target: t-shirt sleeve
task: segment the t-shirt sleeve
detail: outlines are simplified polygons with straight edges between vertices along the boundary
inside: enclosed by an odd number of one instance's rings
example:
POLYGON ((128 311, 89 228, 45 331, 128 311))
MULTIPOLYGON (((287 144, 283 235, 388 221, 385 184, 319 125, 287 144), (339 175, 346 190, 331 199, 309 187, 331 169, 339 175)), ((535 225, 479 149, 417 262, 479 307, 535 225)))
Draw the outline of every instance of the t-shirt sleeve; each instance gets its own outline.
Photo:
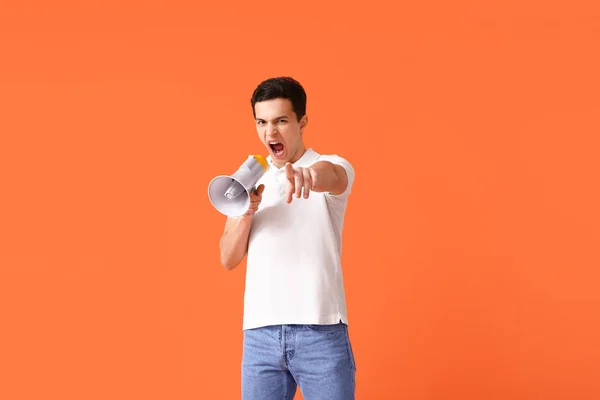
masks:
POLYGON ((338 195, 327 193, 328 196, 337 197, 347 197, 351 192, 352 186, 354 182, 355 174, 354 169, 351 163, 345 159, 337 155, 320 155, 316 162, 323 161, 327 161, 333 164, 339 165, 343 167, 346 172, 347 176, 348 182, 347 186, 344 192, 338 195))

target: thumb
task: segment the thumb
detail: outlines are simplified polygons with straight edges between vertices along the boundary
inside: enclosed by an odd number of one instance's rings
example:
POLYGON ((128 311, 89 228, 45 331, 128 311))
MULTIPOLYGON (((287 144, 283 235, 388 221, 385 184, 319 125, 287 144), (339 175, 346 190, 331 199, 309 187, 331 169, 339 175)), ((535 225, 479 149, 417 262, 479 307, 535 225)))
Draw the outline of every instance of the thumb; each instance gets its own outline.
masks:
POLYGON ((256 192, 258 196, 261 196, 264 190, 264 184, 260 184, 262 185, 258 185, 260 186, 258 187, 256 192))

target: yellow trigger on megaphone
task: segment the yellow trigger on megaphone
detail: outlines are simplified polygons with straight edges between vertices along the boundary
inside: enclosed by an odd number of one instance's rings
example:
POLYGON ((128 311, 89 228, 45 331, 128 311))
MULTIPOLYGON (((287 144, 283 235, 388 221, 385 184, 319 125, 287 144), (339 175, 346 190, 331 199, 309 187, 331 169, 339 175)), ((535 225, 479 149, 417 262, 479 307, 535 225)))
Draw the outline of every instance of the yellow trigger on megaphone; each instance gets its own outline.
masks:
POLYGON ((250 205, 250 193, 253 192, 257 183, 267 170, 268 164, 266 159, 259 155, 250 155, 233 175, 221 175, 213 178, 209 184, 208 191, 210 203, 221 213, 230 217, 237 217, 243 215, 248 209, 250 205))

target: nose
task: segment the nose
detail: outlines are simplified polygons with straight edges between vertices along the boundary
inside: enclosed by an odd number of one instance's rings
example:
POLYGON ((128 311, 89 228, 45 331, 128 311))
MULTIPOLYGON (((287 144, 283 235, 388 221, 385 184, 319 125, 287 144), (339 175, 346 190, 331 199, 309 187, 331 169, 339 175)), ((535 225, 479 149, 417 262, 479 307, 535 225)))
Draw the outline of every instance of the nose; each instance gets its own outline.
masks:
POLYGON ((266 133, 268 136, 272 136, 278 133, 276 126, 272 124, 267 124, 266 127, 266 133))

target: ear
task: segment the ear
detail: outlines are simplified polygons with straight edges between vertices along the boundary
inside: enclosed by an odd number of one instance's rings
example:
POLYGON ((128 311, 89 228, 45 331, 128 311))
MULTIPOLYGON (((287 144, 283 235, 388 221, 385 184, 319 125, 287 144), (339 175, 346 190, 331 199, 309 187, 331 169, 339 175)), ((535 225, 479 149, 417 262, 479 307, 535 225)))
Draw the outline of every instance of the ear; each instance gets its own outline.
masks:
POLYGON ((306 127, 308 123, 308 117, 309 116, 305 115, 301 118, 300 123, 300 132, 302 133, 303 131, 306 127))

